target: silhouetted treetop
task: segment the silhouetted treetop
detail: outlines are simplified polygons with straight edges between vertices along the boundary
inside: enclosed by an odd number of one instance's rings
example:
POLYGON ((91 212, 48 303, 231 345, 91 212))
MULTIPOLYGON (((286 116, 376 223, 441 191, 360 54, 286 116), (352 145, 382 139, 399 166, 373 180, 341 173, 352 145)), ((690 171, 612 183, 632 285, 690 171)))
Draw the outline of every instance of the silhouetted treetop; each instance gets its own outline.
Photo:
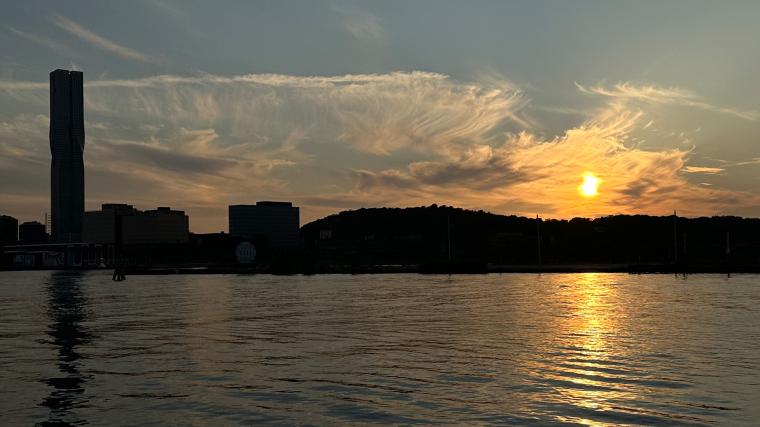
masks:
POLYGON ((429 206, 402 208, 365 208, 340 212, 304 225, 301 231, 308 248, 333 262, 376 263, 414 263, 439 261, 445 258, 451 245, 454 257, 459 260, 478 260, 495 263, 536 263, 538 255, 539 235, 543 262, 564 263, 592 262, 607 263, 668 262, 676 258, 692 260, 724 260, 727 256, 744 260, 760 260, 760 219, 731 216, 688 218, 670 216, 616 215, 594 218, 551 219, 543 220, 512 215, 502 215, 433 204, 429 206))

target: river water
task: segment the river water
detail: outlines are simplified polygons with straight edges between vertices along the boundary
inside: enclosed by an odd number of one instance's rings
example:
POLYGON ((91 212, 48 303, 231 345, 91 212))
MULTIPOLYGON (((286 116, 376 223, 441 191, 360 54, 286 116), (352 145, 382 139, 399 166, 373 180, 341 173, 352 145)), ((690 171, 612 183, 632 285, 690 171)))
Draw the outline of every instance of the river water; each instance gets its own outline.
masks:
POLYGON ((403 424, 609 425, 758 425, 760 421, 760 276, 583 274, 426 275, 220 276, 130 276, 123 282, 112 282, 110 272, 0 272, 0 424, 187 425, 292 424, 321 425, 380 423, 403 424))

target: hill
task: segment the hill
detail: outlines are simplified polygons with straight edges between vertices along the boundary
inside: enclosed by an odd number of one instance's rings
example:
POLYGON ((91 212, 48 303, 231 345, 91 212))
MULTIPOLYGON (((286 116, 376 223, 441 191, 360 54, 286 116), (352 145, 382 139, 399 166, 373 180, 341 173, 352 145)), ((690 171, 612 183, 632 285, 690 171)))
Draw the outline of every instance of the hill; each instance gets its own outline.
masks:
POLYGON ((318 265, 405 265, 449 262, 449 258, 454 262, 503 265, 638 264, 717 264, 734 263, 760 265, 760 220, 729 216, 717 217, 687 218, 670 216, 618 215, 591 219, 551 220, 501 215, 446 206, 431 205, 426 207, 398 208, 367 208, 341 212, 304 225, 301 231, 307 250, 318 265))

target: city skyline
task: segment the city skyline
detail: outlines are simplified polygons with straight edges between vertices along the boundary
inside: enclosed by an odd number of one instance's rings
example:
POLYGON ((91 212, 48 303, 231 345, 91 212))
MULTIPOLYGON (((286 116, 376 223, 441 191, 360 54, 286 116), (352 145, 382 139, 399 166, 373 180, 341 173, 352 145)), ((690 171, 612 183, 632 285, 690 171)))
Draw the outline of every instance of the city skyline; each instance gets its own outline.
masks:
POLYGON ((757 425, 760 417, 760 246, 760 0, 128 0, 0 0, 0 322, 3 326, 0 415, 7 425, 536 425, 757 425))
POLYGON ((225 230, 228 206, 263 200, 293 200, 303 211, 303 223, 343 210, 363 207, 444 204, 508 214, 562 218, 616 214, 742 215, 760 217, 759 90, 750 71, 758 60, 749 41, 759 34, 748 18, 760 12, 760 5, 739 2, 731 10, 707 3, 687 9, 682 2, 633 8, 593 2, 575 8, 541 1, 531 5, 483 3, 476 11, 455 3, 420 2, 399 13, 395 3, 341 2, 291 5, 226 3, 240 18, 198 4, 146 1, 132 7, 84 3, 62 10, 54 3, 9 4, 0 29, 0 42, 8 47, 0 58, 0 200, 4 213, 22 221, 39 220, 50 210, 47 74, 56 67, 84 70, 87 192, 86 211, 110 202, 126 202, 141 208, 172 205, 189 213, 192 232, 225 230), (492 23, 470 34, 445 34, 458 21, 492 23), (646 28, 628 39, 619 33, 620 24, 632 21, 646 28), (214 30, 214 21, 251 19, 250 29, 227 24, 224 31, 214 30), (530 23, 556 22, 538 38, 530 23), (150 26, 144 35, 125 26, 127 20, 150 26), (573 15, 576 25, 564 25, 565 14, 573 15), (506 20, 497 27, 490 15, 506 20), (298 38, 288 33, 300 24, 298 38), (593 23, 598 35, 585 30, 593 23))

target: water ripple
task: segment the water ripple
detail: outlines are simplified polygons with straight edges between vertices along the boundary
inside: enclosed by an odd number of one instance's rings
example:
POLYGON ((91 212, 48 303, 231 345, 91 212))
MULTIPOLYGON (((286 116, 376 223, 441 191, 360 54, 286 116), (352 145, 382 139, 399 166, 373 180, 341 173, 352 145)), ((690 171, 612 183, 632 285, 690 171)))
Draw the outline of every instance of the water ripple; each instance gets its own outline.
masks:
POLYGON ((578 274, 443 276, 394 275, 324 276, 135 276, 116 284, 104 273, 0 272, 0 410, 7 425, 215 424, 326 425, 385 424, 614 425, 753 425, 760 417, 760 310, 760 276, 696 275, 685 279, 662 275, 578 274))

